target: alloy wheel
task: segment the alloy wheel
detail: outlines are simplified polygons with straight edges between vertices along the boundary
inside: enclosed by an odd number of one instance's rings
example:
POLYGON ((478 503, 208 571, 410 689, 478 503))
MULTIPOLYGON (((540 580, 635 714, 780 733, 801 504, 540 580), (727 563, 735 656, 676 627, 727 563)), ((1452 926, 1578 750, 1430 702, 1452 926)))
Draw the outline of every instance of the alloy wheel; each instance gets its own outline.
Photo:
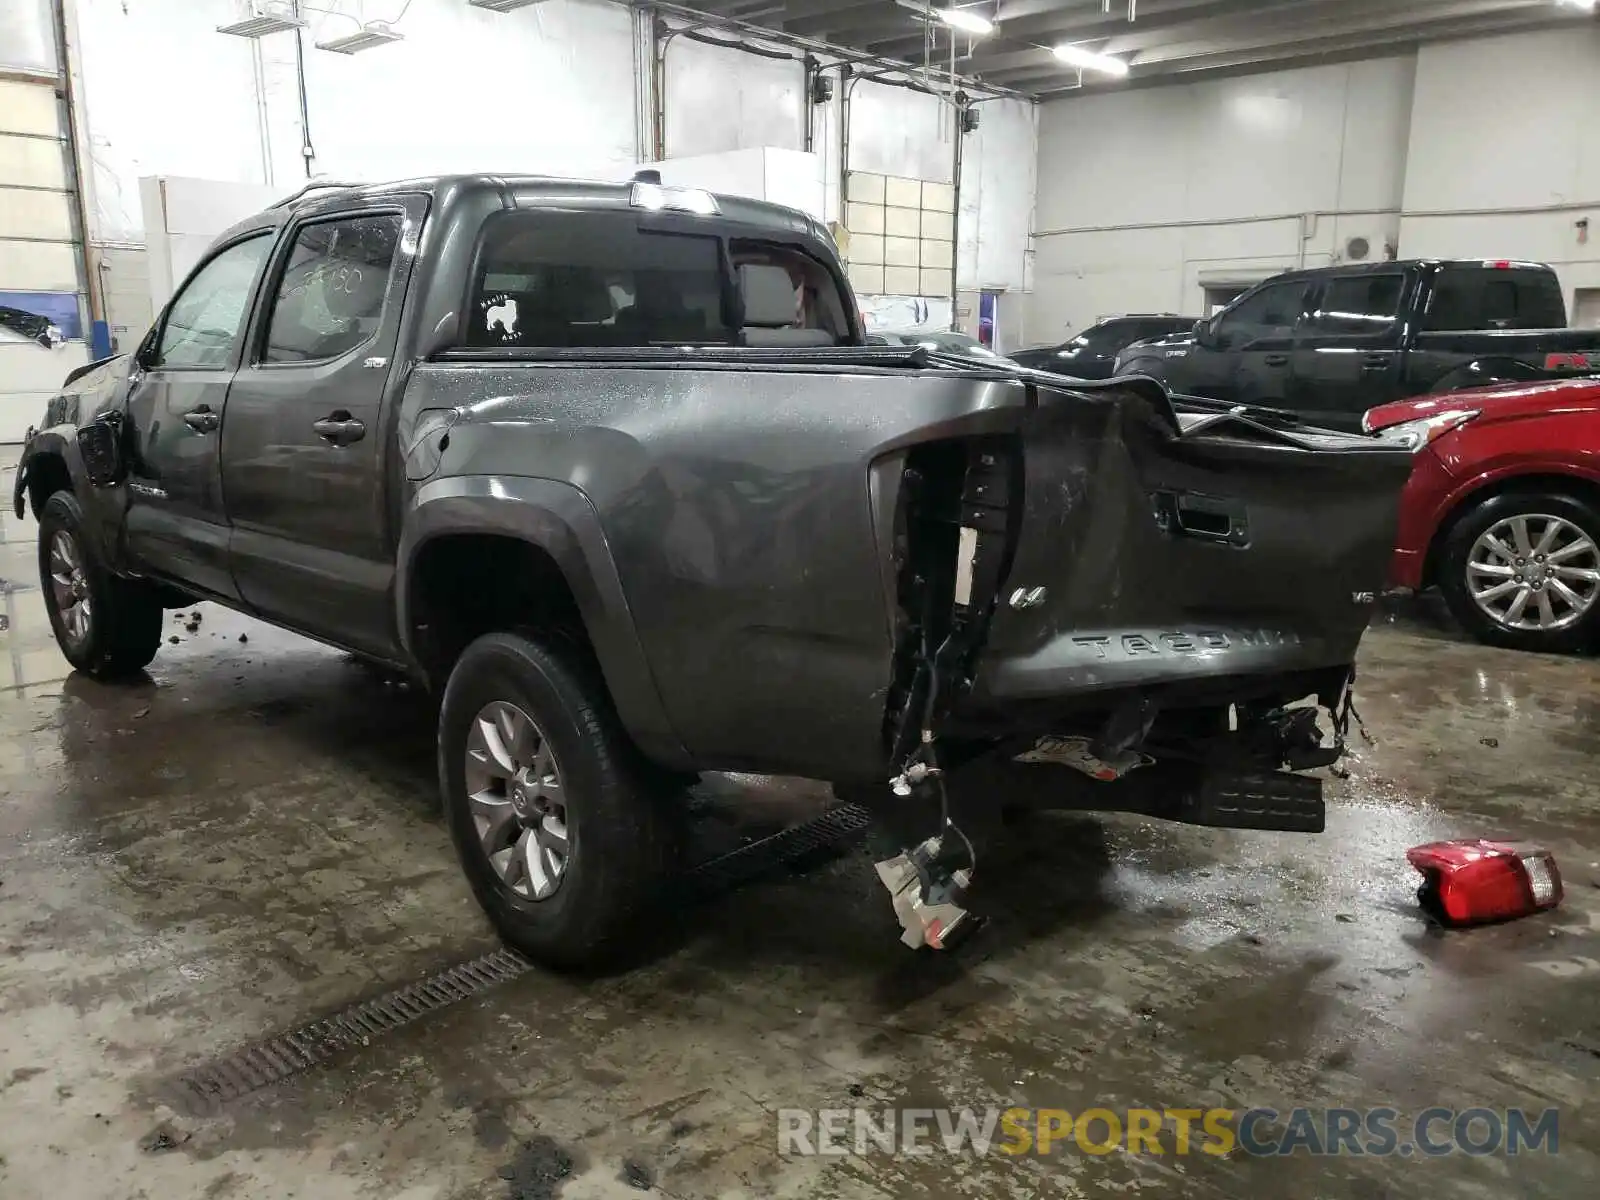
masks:
POLYGON ((49 566, 53 602, 68 638, 76 645, 87 640, 91 632, 93 611, 87 576, 83 568, 82 553, 72 535, 64 530, 54 532, 50 547, 49 566))
POLYGON ((552 748, 539 727, 527 713, 511 702, 495 701, 484 706, 472 721, 466 742, 465 775, 470 811, 484 854, 502 882, 515 893, 535 901, 549 898, 560 886, 570 865, 572 852, 563 779, 552 748))
POLYGON ((1565 629, 1579 621, 1593 606, 1600 591, 1600 546, 1582 529, 1566 519, 1549 514, 1529 513, 1508 517, 1487 528, 1474 542, 1466 562, 1467 590, 1480 609, 1495 623, 1509 630, 1549 632, 1565 629))

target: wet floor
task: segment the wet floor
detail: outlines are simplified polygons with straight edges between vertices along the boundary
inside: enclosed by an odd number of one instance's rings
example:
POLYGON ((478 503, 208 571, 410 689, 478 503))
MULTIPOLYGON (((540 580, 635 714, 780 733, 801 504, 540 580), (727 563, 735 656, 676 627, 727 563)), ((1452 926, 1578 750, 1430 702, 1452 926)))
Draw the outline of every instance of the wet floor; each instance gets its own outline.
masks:
MULTIPOLYGON (((978 883, 991 924, 974 944, 945 959, 903 951, 864 850, 674 913, 679 933, 633 971, 595 982, 529 972, 198 1118, 165 1106, 166 1086, 180 1072, 494 948, 459 875, 434 804, 432 717, 425 699, 332 652, 207 605, 178 616, 146 682, 113 689, 68 676, 41 615, 30 524, 5 516, 0 565, 9 630, 0 640, 0 1190, 5 1200, 173 1200, 180 1197, 423 1200, 558 1197, 1004 1197, 1120 1195, 1342 1197, 1594 1197, 1600 1176, 1600 810, 1595 799, 1600 666, 1465 645, 1426 612, 1374 630, 1363 649, 1360 710, 1374 739, 1330 788, 1329 831, 1320 837, 1206 830, 1125 819, 1045 814, 983 851, 978 883), (922 1108, 1373 1108, 1426 1108, 1559 1109, 1558 1153, 1425 1158, 1210 1155, 1087 1153, 1069 1142, 1049 1155, 779 1155, 779 1110, 922 1108), (1545 841, 1565 871, 1569 898, 1556 914, 1471 933, 1439 935, 1419 918, 1403 849, 1430 838, 1502 834, 1545 841)), ((702 790, 718 810, 763 817, 822 804, 817 785, 719 777, 702 790)))

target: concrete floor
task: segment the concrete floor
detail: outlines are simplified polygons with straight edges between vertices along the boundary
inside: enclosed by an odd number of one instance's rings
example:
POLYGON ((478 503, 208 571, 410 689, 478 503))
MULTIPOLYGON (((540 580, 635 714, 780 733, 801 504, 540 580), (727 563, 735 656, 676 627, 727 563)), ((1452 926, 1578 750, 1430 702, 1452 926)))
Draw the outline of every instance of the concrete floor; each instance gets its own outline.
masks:
MULTIPOLYGON (((160 1086, 179 1071, 493 947, 459 874, 435 808, 431 716, 425 701, 329 651, 207 606, 198 633, 176 622, 145 683, 113 689, 68 676, 41 616, 31 526, 5 515, 0 560, 10 632, 0 637, 0 1191, 5 1200, 176 1200, 181 1197, 424 1200, 601 1196, 782 1197, 1276 1196, 1306 1198, 1596 1196, 1600 1167, 1600 810, 1594 797, 1600 705, 1596 663, 1502 653, 1467 644, 1425 619, 1376 628, 1364 648, 1360 708, 1376 740, 1330 788, 1329 832, 1317 839, 1049 814, 980 862, 979 887, 995 922, 967 952, 933 960, 902 950, 864 853, 743 889, 683 915, 688 931, 646 966, 591 983, 533 972, 197 1120, 163 1107, 160 1086), (1561 1108, 1559 1155, 1435 1159, 1092 1156, 780 1158, 775 1110, 852 1105, 1092 1107, 1517 1106, 1561 1108), (1419 919, 1403 848, 1431 838, 1504 833, 1547 841, 1567 874, 1568 902, 1556 915, 1442 936, 1419 919), (538 1163, 566 1154, 574 1166, 565 1181, 540 1181, 538 1163)), ((707 787, 745 812, 821 801, 814 785, 731 778, 707 787)))

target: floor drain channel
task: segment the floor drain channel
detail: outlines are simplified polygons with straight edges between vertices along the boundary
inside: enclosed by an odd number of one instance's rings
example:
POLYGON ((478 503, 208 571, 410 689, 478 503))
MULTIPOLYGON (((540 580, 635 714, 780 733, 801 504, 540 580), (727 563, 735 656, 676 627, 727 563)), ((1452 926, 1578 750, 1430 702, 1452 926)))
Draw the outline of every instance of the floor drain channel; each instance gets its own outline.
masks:
POLYGON ((193 1116, 209 1115, 224 1103, 269 1086, 325 1061, 341 1050, 359 1046, 444 1007, 466 999, 532 970, 532 963, 513 951, 502 949, 484 955, 292 1031, 249 1046, 179 1076, 169 1085, 167 1097, 179 1110, 193 1116))
MULTIPOLYGON (((366 1045, 373 1039, 526 973, 534 966, 517 952, 502 948, 296 1029, 244 1048, 179 1075, 162 1089, 162 1097, 187 1116, 212 1116, 223 1104, 283 1081, 321 1063, 344 1050, 366 1045)), ((871 813, 857 804, 841 804, 810 820, 709 860, 689 871, 686 881, 692 894, 700 896, 726 891, 753 880, 807 854, 844 843, 868 828, 871 813)))
POLYGON ((691 891, 703 895, 728 890, 775 870, 809 853, 839 846, 864 832, 871 822, 870 812, 860 804, 846 803, 837 805, 814 818, 719 856, 692 869, 686 881, 691 891))

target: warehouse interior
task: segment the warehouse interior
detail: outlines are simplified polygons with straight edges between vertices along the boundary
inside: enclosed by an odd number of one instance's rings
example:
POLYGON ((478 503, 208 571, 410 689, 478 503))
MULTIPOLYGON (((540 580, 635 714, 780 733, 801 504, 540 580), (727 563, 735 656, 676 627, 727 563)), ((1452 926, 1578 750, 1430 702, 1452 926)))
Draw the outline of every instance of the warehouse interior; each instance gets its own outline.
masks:
MULTIPOLYGON (((563 1200, 633 1196, 876 1200, 1054 1196, 1591 1197, 1600 1181, 1600 742, 1600 248, 1589 228, 1600 209, 1600 15, 1593 0, 683 0, 0 0, 0 1199, 563 1200), (894 509, 879 461, 853 463, 851 502, 815 500, 830 459, 911 408, 884 380, 936 375, 940 438, 1001 412, 1008 387, 1047 425, 1049 388, 1103 415, 1071 428, 1096 451, 1033 459, 1005 485, 1051 515, 1013 524, 988 618, 1015 679, 1042 678, 1052 651, 1017 632, 1031 618, 1076 649, 1074 684, 1090 695, 1123 667, 1203 674, 1235 652, 1342 670, 1331 629, 1359 609, 1352 677, 1321 719, 1327 760, 1284 761, 1318 784, 1316 829, 1026 802, 1000 777, 931 838, 970 852, 971 940, 944 950, 927 913, 951 869, 814 762, 843 761, 858 707, 889 745, 895 697, 935 700, 899 676, 904 628, 876 654, 883 684, 804 710, 854 667, 858 618, 879 636, 905 613, 916 527, 873 525, 894 509), (450 816, 447 675, 338 631, 369 591, 405 652, 444 621, 418 612, 427 488, 483 511, 511 493, 485 466, 431 478, 474 442, 511 479, 523 425, 561 442, 575 494, 557 538, 620 562, 544 601, 492 561, 456 558, 443 596, 465 612, 571 607, 629 757, 655 758, 606 655, 639 646, 657 691, 729 726, 712 765, 648 764, 681 792, 694 884, 650 894, 638 951, 605 971, 559 969, 518 947, 457 860, 474 851, 450 816), (565 380, 601 360, 575 340, 543 360, 425 341, 419 293, 456 244, 437 231, 473 186, 563 212, 651 202, 719 221, 754 212, 836 265, 847 332, 808 341, 741 292, 732 322, 770 333, 688 364, 757 372, 742 421, 713 424, 710 394, 639 371, 609 389, 547 384, 531 409, 518 371, 565 380), (242 334, 264 320, 241 286, 233 365, 212 410, 172 385, 142 431, 134 402, 185 296, 249 221, 337 219, 340 201, 395 218, 392 349, 349 349, 349 375, 437 390, 377 421, 333 401, 311 450, 263 405, 242 334), (1456 921, 1417 847, 1480 842, 1525 907, 1456 921), (141 667, 116 680, 83 657, 86 624, 137 588, 161 612, 141 667), (1134 524, 1282 557, 1282 570, 1175 568, 1155 587, 1134 524), (1443 323, 1449 272, 1516 275, 1521 314, 1443 323), (1205 437, 1301 456, 1267 483, 1231 482, 1205 437), (826 372, 867 411, 806 427, 804 373, 826 372), (376 494, 390 523, 363 553, 334 553, 316 530, 354 525, 376 494), (782 716, 821 743, 764 758, 737 750, 782 716), (333 598, 275 612, 243 586, 246 550, 279 590, 333 598), (97 477, 90 421, 136 443, 114 484, 97 477), (1142 404, 1172 416, 1170 474, 1149 466, 1142 404), (1299 310, 1237 330, 1262 286, 1295 288, 1299 310), (1079 389, 1097 330, 1143 321, 1079 389), (224 398, 260 431, 263 443, 231 461, 224 398), (1334 494, 1382 458, 1394 479, 1339 507, 1334 494), (1132 499, 1079 540, 1072 522, 1126 487, 1132 499), (214 512, 200 542, 178 503, 185 480, 214 512), (924 905, 909 917, 888 864, 910 862, 924 905), (613 595, 628 628, 597 634, 591 609, 613 595), (762 432, 740 475, 724 459, 747 426, 762 432), (648 396, 596 434, 582 413, 648 396), (258 489, 254 512, 221 515, 231 487, 258 489), (956 414, 955 387, 975 373, 976 417, 956 414), (684 457, 651 469, 650 437, 684 457)), ((1075 769, 1120 784, 1161 756, 1101 731, 1075 769)), ((870 782, 921 804, 944 771, 929 751, 870 782)), ((977 518, 962 516, 956 603, 980 581, 977 518)), ((516 328, 515 286, 454 303, 516 328)), ((756 285, 724 251, 724 293, 756 285)), ((1238 702, 1217 737, 1256 718, 1238 702)))

